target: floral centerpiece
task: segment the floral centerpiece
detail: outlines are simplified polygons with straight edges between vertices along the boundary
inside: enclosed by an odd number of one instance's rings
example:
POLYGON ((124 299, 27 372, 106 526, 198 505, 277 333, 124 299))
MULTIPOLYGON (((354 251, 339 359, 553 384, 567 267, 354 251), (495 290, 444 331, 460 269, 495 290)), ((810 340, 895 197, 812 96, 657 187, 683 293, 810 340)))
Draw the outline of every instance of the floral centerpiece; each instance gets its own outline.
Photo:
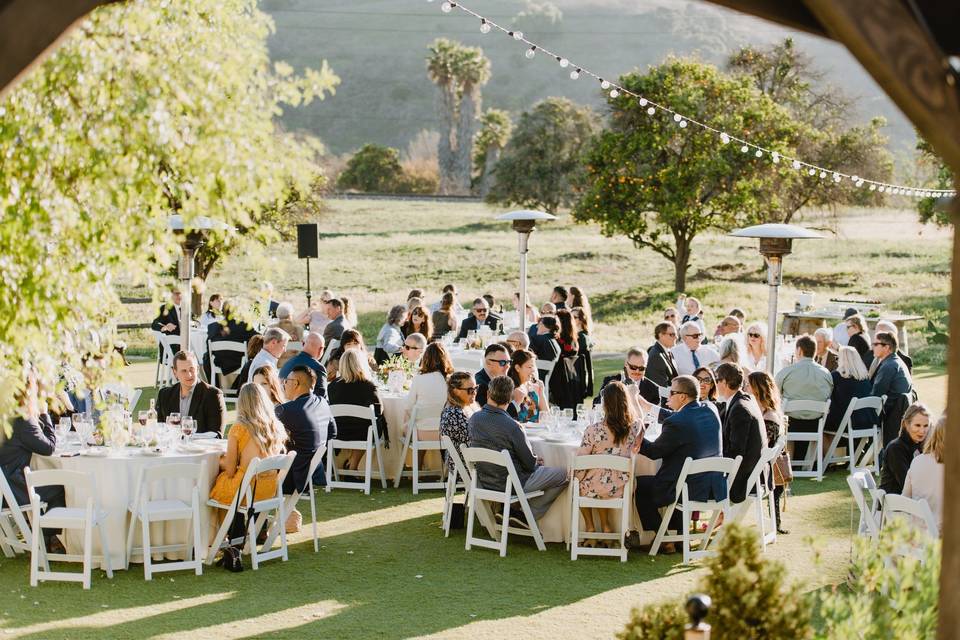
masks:
POLYGON ((393 392, 398 392, 407 386, 410 380, 416 372, 416 367, 414 363, 409 361, 398 353, 397 355, 392 356, 378 367, 377 375, 383 384, 393 392))

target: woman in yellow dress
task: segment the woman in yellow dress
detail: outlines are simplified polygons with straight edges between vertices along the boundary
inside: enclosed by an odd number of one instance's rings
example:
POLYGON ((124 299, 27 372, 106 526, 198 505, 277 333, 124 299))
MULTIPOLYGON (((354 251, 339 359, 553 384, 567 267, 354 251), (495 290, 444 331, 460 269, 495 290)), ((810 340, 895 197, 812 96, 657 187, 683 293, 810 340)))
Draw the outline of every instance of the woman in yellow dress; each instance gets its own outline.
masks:
MULTIPOLYGON (((223 504, 232 504, 251 460, 281 454, 285 449, 286 433, 282 425, 275 416, 273 406, 263 388, 256 383, 246 383, 240 390, 237 405, 237 422, 229 429, 227 452, 221 456, 219 464, 220 472, 210 493, 211 498, 223 504)), ((255 500, 266 499, 276 494, 277 470, 258 474, 256 481, 255 500)), ((218 509, 220 522, 226 513, 218 509)))

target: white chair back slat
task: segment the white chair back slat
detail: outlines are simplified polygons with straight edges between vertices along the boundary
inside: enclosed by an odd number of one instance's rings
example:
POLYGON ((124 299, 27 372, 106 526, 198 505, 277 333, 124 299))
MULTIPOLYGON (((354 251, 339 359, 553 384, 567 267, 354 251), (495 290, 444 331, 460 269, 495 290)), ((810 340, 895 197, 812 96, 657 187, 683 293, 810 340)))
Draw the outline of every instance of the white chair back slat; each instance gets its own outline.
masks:
POLYGON ((877 510, 877 501, 872 505, 868 507, 866 495, 876 490, 876 486, 871 473, 865 470, 860 470, 852 472, 847 478, 847 482, 860 513, 858 534, 872 538, 876 538, 879 534, 880 526, 877 510))
POLYGON ((328 441, 327 446, 330 453, 325 471, 326 485, 325 490, 328 494, 333 488, 355 489, 363 491, 365 495, 370 495, 373 470, 372 460, 375 456, 377 463, 377 469, 382 487, 386 488, 387 484, 383 466, 383 451, 377 428, 377 421, 374 405, 335 404, 330 406, 331 413, 334 419, 348 417, 361 419, 369 421, 366 439, 357 441, 348 441, 338 437, 328 441), (363 472, 344 469, 337 466, 336 453, 341 450, 365 451, 365 463, 363 472), (363 475, 364 483, 341 481, 339 476, 350 476, 355 477, 363 475))
POLYGON ((538 371, 542 370, 547 372, 543 377, 543 387, 546 402, 549 402, 549 394, 550 380, 562 353, 558 352, 556 356, 551 360, 537 359, 536 362, 536 367, 538 371))
POLYGON ((791 457, 791 464, 795 477, 810 477, 822 482, 826 458, 824 448, 824 432, 825 424, 831 403, 829 399, 825 401, 802 400, 792 399, 784 402, 783 409, 784 414, 800 411, 814 412, 819 414, 817 431, 808 433, 791 431, 788 422, 787 442, 802 442, 813 443, 813 447, 808 447, 806 458, 802 461, 791 457))
POLYGON ((939 538, 939 528, 935 517, 926 499, 915 499, 895 494, 886 494, 883 498, 881 529, 894 518, 906 516, 913 516, 907 520, 914 524, 920 524, 933 539, 939 538))
POLYGON ((338 348, 340 344, 340 339, 332 339, 325 347, 325 349, 320 361, 321 365, 326 366, 334 350, 338 348))
POLYGON ((441 435, 441 442, 448 461, 452 462, 454 467, 453 473, 448 472, 442 521, 445 537, 449 537, 450 533, 454 500, 457 490, 462 487, 466 494, 469 490, 470 476, 465 464, 452 439, 446 435, 441 435))
POLYGON ((438 469, 421 469, 419 464, 420 452, 430 450, 442 450, 441 440, 424 440, 419 433, 421 429, 439 432, 439 422, 444 404, 417 404, 413 409, 407 423, 397 467, 394 484, 397 489, 403 477, 412 477, 412 490, 415 496, 422 489, 445 489, 445 484, 443 480, 445 472, 445 464, 438 469), (441 480, 434 482, 421 481, 420 476, 425 474, 435 476, 439 475, 441 480), (407 453, 411 451, 411 471, 405 471, 407 453))
POLYGON ((628 550, 625 544, 625 537, 629 528, 629 521, 633 497, 632 487, 636 456, 627 457, 604 454, 575 456, 573 466, 574 475, 570 478, 571 510, 571 531, 568 546, 572 560, 576 560, 581 555, 618 557, 622 563, 627 561, 628 550), (626 475, 627 479, 622 494, 619 498, 588 498, 580 496, 580 481, 576 475, 576 471, 601 470, 616 471, 626 475), (614 510, 619 512, 619 526, 616 532, 591 531, 580 533, 581 508, 614 510), (616 541, 620 545, 615 548, 607 548, 602 546, 588 547, 581 545, 582 538, 616 541))

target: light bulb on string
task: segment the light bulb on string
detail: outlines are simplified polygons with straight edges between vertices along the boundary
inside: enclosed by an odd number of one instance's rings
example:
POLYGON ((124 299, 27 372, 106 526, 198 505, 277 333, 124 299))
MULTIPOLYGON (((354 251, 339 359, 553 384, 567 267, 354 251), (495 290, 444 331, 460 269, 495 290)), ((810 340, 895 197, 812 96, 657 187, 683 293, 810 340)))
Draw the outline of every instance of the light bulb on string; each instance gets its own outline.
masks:
POLYGON ((647 105, 648 101, 646 98, 641 97, 640 99, 639 97, 639 103, 641 107, 643 107, 647 105))
POLYGON ((825 171, 821 171, 819 175, 819 176, 821 179, 826 177, 826 173, 825 171))
POLYGON ((490 32, 491 31, 491 27, 489 23, 484 19, 482 19, 480 29, 481 33, 486 34, 490 32))
POLYGON ((758 149, 757 149, 755 153, 755 156, 758 158, 762 157, 763 153, 762 150, 758 149))
POLYGON ((570 72, 570 77, 572 80, 576 80, 580 77, 581 69, 578 68, 570 72))
POLYGON ((875 191, 877 189, 877 185, 872 183, 871 183, 869 187, 870 192, 871 191, 875 191))
POLYGON ((610 82, 606 80, 601 79, 601 88, 605 90, 610 88, 610 82))
POLYGON ((794 160, 792 163, 792 167, 797 170, 801 169, 801 164, 798 160, 794 160))
POLYGON ((850 180, 856 183, 860 182, 860 179, 858 175, 853 175, 850 180))
POLYGON ((748 145, 745 144, 741 146, 741 149, 740 149, 742 153, 746 153, 750 150, 749 149, 748 145))
POLYGON ((656 111, 655 107, 651 106, 647 108, 647 114, 651 116, 655 115, 656 111))
POLYGON ((883 186, 879 186, 877 190, 878 192, 883 193, 885 189, 885 187, 883 186))
POLYGON ((815 176, 816 174, 816 170, 812 168, 808 172, 810 176, 815 176))
POLYGON ((523 32, 519 31, 517 31, 512 33, 514 39, 519 41, 524 39, 523 38, 523 32))
POLYGON ((609 96, 612 98, 617 98, 620 94, 619 90, 615 88, 611 90, 610 89, 609 96))
POLYGON ((687 121, 682 119, 681 119, 678 124, 680 128, 686 128, 687 124, 687 121))
POLYGON ((565 68, 569 66, 569 62, 570 61, 565 58, 560 58, 558 61, 561 68, 565 68))
POLYGON ((446 13, 450 12, 453 6, 450 2, 445 2, 441 4, 441 10, 446 13))
POLYGON ((674 121, 676 122, 680 122, 682 118, 682 116, 680 116, 680 114, 675 113, 673 116, 674 121))
POLYGON ((721 133, 720 137, 721 143, 725 145, 729 144, 730 140, 729 135, 724 132, 725 133, 721 133))
POLYGON ((778 152, 774 151, 771 156, 772 160, 773 163, 777 164, 780 160, 780 156, 778 152))
POLYGON ((534 58, 536 51, 536 45, 532 45, 525 53, 526 58, 530 59, 534 58))

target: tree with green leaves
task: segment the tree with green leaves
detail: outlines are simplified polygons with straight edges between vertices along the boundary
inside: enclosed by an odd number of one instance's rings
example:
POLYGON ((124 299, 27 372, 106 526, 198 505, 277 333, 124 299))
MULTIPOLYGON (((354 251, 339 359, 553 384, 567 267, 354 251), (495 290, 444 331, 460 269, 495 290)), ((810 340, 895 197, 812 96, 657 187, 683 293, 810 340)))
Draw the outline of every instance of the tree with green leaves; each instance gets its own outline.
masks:
MULTIPOLYGON (((889 181, 893 174, 893 159, 887 147, 888 141, 881 131, 886 124, 883 118, 874 118, 865 125, 848 125, 847 118, 853 101, 838 88, 825 82, 823 73, 815 68, 810 57, 795 47, 792 37, 765 48, 743 47, 729 58, 728 67, 732 72, 749 77, 757 88, 787 110, 800 126, 794 151, 796 156, 809 163, 851 175, 858 175, 880 181, 889 181)), ((770 192, 776 196, 762 218, 763 222, 789 223, 801 208, 812 206, 829 208, 841 205, 875 206, 883 204, 884 194, 864 188, 857 188, 851 180, 834 181, 831 173, 810 175, 809 171, 779 173, 769 184, 770 192)))
POLYGON ((499 160, 503 149, 509 140, 512 133, 513 126, 508 112, 503 110, 490 108, 484 111, 479 119, 480 129, 477 134, 474 144, 474 171, 477 176, 478 192, 481 197, 486 197, 492 187, 494 170, 499 160))
MULTIPOLYGON (((720 136, 686 127, 666 113, 625 94, 608 98, 609 126, 595 138, 585 155, 586 170, 574 216, 578 222, 597 222, 605 235, 625 235, 639 248, 650 248, 674 264, 675 290, 684 291, 695 238, 707 230, 726 230, 764 217, 767 210, 780 205, 769 185, 785 172, 795 172, 787 163, 756 156, 750 147, 744 153, 738 143, 724 143, 720 136)), ((784 154, 791 152, 799 127, 785 110, 755 88, 749 79, 725 74, 713 66, 689 59, 671 58, 644 74, 636 71, 619 78, 621 86, 659 104, 665 104, 721 130, 731 132, 750 132, 751 141, 784 154)))
POLYGON ((4 280, 0 296, 0 417, 18 411, 28 363, 36 370, 48 398, 57 386, 62 368, 79 369, 82 355, 110 352, 113 336, 109 329, 121 305, 114 287, 120 282, 159 289, 160 279, 179 254, 178 244, 168 229, 168 216, 177 212, 189 220, 204 214, 235 227, 254 225, 257 214, 284 201, 292 186, 304 193, 317 174, 313 159, 317 144, 279 131, 273 120, 284 108, 295 107, 332 92, 338 80, 326 65, 297 75, 289 65, 271 62, 266 42, 274 23, 252 0, 181 0, 175 3, 145 0, 107 5, 91 13, 51 56, 0 102, 0 252, 4 280))
POLYGON ((337 188, 343 190, 353 190, 371 193, 388 193, 396 190, 397 184, 402 180, 403 172, 399 159, 399 150, 375 144, 366 144, 355 154, 349 160, 344 170, 337 179, 337 188))
POLYGON ((551 97, 537 103, 529 111, 522 113, 510 142, 508 143, 494 172, 495 182, 487 198, 491 203, 537 208, 553 213, 576 202, 577 196, 574 186, 583 170, 582 156, 589 142, 599 130, 599 119, 589 107, 579 105, 565 98, 551 97))
POLYGON ((440 37, 428 47, 427 68, 429 78, 438 87, 438 112, 442 124, 438 153, 440 176, 440 194, 466 195, 470 193, 473 156, 472 148, 478 125, 477 116, 481 109, 481 89, 490 79, 490 62, 479 47, 467 47, 457 42, 440 37))
MULTIPOLYGON (((919 153, 918 164, 934 176, 927 186, 934 189, 955 189, 957 182, 949 167, 936 153, 925 139, 918 137, 916 149, 919 153)), ((932 222, 939 226, 946 226, 952 223, 948 208, 939 204, 938 198, 928 197, 917 201, 917 208, 920 220, 925 223, 932 222)))

